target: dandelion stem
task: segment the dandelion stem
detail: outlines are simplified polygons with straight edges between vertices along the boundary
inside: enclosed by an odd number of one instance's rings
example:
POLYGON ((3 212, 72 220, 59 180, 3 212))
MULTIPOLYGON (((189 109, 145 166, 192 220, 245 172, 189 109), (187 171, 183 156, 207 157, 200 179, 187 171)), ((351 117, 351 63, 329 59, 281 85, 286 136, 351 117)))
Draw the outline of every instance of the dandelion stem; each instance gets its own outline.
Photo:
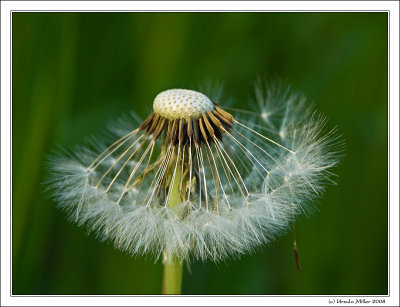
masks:
MULTIPOLYGON (((166 295, 177 294, 181 294, 182 275, 183 271, 182 262, 175 258, 173 259, 168 259, 164 264, 163 279, 162 290, 162 294, 166 295)), ((168 258, 168 256, 165 252, 163 257, 168 258)))
MULTIPOLYGON (((169 255, 167 251, 164 251, 164 266, 162 286, 162 294, 181 294, 181 289, 183 269, 183 263, 173 255, 169 255)), ((174 209, 175 213, 179 218, 184 211, 180 208, 175 207, 183 201, 180 191, 180 184, 182 175, 181 172, 182 172, 179 166, 180 150, 178 150, 176 161, 176 165, 172 174, 171 184, 169 188, 169 191, 167 207, 170 209, 174 209)))

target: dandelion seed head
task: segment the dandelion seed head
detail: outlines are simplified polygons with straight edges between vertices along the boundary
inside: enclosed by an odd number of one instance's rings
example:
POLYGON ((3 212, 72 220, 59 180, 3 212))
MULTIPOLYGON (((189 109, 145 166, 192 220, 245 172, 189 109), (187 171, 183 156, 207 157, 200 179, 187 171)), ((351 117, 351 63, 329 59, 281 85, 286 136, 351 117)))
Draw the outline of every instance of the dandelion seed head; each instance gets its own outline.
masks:
POLYGON ((192 90, 182 89, 171 89, 162 92, 156 96, 153 105, 153 109, 155 113, 168 119, 195 118, 195 119, 199 118, 202 114, 208 111, 212 111, 214 107, 212 101, 208 97, 201 93, 192 90))
POLYGON ((325 184, 331 182, 331 168, 338 164, 339 140, 335 131, 325 132, 326 119, 314 112, 310 112, 301 96, 286 90, 282 92, 269 89, 257 88, 258 110, 230 113, 201 93, 191 90, 175 89, 162 92, 154 99, 153 111, 144 121, 138 122, 135 114, 127 123, 119 122, 117 127, 112 130, 115 136, 110 142, 96 140, 94 148, 78 147, 51 160, 52 181, 51 188, 58 206, 68 212, 70 218, 79 225, 84 225, 102 240, 112 241, 116 247, 133 255, 152 255, 165 261, 174 257, 183 260, 195 259, 219 261, 253 251, 257 246, 266 244, 289 229, 294 216, 312 211, 314 200, 322 195, 325 184))

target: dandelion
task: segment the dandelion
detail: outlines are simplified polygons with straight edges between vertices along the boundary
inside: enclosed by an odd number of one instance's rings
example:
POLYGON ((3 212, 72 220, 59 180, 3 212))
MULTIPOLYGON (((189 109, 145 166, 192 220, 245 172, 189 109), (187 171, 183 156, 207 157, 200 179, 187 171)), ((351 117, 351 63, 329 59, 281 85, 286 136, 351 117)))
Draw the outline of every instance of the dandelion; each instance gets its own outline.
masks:
POLYGON ((312 211, 312 201, 322 194, 325 184, 330 182, 332 176, 330 169, 337 164, 338 151, 336 130, 323 133, 326 120, 315 112, 310 112, 303 98, 289 90, 259 88, 256 89, 257 105, 250 111, 231 110, 223 107, 222 103, 213 101, 203 94, 192 90, 178 89, 167 90, 157 95, 153 104, 153 112, 141 123, 134 114, 131 123, 137 124, 136 128, 130 128, 121 123, 111 130, 115 142, 105 145, 97 139, 92 147, 78 147, 70 152, 52 160, 52 188, 59 207, 68 211, 70 218, 80 225, 84 224, 101 239, 112 241, 116 247, 133 255, 150 254, 164 262, 164 293, 179 293, 183 261, 193 259, 219 261, 250 252, 256 247, 267 243, 290 228, 295 215, 312 211))

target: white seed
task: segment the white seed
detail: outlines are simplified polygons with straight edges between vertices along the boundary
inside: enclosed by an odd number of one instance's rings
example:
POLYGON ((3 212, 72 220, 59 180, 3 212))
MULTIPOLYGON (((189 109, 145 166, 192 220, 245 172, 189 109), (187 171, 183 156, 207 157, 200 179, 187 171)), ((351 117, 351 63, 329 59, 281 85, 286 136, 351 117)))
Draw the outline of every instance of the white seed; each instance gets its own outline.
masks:
POLYGON ((201 93, 192 90, 180 89, 172 89, 159 93, 156 97, 153 104, 153 109, 155 113, 168 119, 192 118, 196 119, 200 117, 204 113, 208 111, 213 111, 214 106, 212 102, 208 97, 201 93))

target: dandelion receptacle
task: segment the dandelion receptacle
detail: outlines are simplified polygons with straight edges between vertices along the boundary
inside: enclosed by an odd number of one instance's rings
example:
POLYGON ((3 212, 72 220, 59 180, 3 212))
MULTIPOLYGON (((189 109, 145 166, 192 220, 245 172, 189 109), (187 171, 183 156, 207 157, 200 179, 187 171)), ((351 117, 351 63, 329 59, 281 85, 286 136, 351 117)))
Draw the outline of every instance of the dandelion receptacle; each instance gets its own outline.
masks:
POLYGON ((168 294, 179 294, 183 262, 192 259, 219 261, 251 252, 257 246, 266 244, 290 228, 296 215, 312 210, 314 200, 323 193, 325 183, 332 182, 330 169, 337 164, 340 142, 335 129, 326 131, 324 117, 308 108, 303 97, 286 88, 258 86, 256 90, 256 103, 247 111, 225 108, 223 103, 196 91, 172 88, 157 95, 153 103, 153 111, 145 120, 139 120, 135 114, 129 121, 120 122, 110 130, 113 138, 109 143, 98 139, 90 145, 78 147, 52 159, 52 190, 59 207, 67 211, 71 219, 97 233, 99 239, 112 241, 116 247, 133 255, 149 254, 165 263, 163 293, 168 294))

